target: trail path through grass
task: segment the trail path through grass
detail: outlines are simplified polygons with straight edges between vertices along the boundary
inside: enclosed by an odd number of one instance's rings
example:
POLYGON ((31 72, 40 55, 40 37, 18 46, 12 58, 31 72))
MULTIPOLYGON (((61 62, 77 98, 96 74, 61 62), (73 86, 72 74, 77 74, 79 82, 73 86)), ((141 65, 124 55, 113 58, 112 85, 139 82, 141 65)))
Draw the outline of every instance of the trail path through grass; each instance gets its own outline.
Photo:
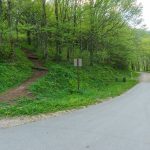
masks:
POLYGON ((20 97, 27 96, 31 96, 31 94, 28 90, 28 86, 30 85, 35 81, 41 77, 45 75, 46 75, 47 71, 47 68, 44 68, 41 61, 37 58, 37 56, 30 52, 26 51, 24 52, 26 53, 29 60, 33 62, 34 65, 33 70, 33 74, 31 78, 30 78, 19 86, 15 88, 13 88, 5 92, 0 95, 0 102, 2 102, 11 101, 20 97))

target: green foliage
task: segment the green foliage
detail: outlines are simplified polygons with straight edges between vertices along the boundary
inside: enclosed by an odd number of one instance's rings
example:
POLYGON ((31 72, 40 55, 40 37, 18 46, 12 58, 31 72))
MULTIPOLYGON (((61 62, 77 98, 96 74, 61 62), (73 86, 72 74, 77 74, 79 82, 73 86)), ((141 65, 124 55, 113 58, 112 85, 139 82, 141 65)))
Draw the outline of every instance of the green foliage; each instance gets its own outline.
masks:
POLYGON ((83 1, 73 0, 53 0, 49 1, 41 0, 10 0, 8 1, 2 0, 0 4, 0 89, 0 93, 11 87, 16 86, 26 79, 31 75, 31 65, 22 52, 16 49, 19 45, 22 49, 27 49, 36 52, 40 58, 44 59, 49 69, 47 76, 39 80, 29 87, 29 89, 35 96, 35 100, 31 101, 26 98, 17 101, 15 105, 11 106, 6 104, 0 104, 0 115, 3 116, 7 115, 8 116, 31 114, 37 114, 43 112, 54 112, 60 110, 70 109, 85 105, 92 104, 106 97, 118 95, 136 83, 136 81, 130 79, 128 70, 149 70, 150 58, 149 44, 150 42, 150 34, 144 31, 138 30, 131 27, 131 24, 139 25, 141 21, 141 6, 136 4, 136 0, 91 0, 87 1, 83 4, 80 3, 83 1), (75 58, 82 57, 85 65, 91 65, 91 67, 86 66, 79 70, 81 83, 81 90, 77 92, 77 70, 68 64, 75 58), (62 65, 53 63, 49 60, 57 60, 62 65), (127 80, 127 82, 121 82, 127 80))
POLYGON ((48 58, 56 59, 57 61, 64 60, 70 61, 73 58, 81 55, 86 52, 87 55, 83 57, 91 64, 91 65, 95 63, 108 63, 114 66, 118 66, 118 64, 121 64, 122 68, 129 68, 132 60, 130 58, 129 53, 131 54, 134 48, 136 50, 136 42, 132 39, 137 38, 133 28, 129 25, 133 24, 138 25, 141 21, 141 12, 142 8, 140 5, 136 5, 136 0, 119 0, 115 1, 109 0, 92 0, 86 1, 83 5, 82 1, 74 0, 52 0, 48 1, 44 0, 20 0, 6 1, 2 0, 0 6, 1 11, 0 16, 0 58, 8 59, 15 55, 15 47, 21 43, 27 42, 30 48, 36 50, 40 57, 48 60, 48 58), (102 53, 105 51, 108 57, 103 57, 102 53), (4 49, 2 45, 7 45, 4 49))
POLYGON ((128 58, 129 62, 131 65, 132 70, 139 71, 149 71, 150 69, 150 36, 149 32, 148 32, 144 30, 136 30, 136 38, 134 40, 136 45, 133 49, 132 53, 129 53, 128 58))
MULTIPOLYGON (((60 94, 58 93, 63 93, 68 91, 69 93, 69 90, 72 90, 70 89, 75 87, 72 87, 74 83, 71 82, 73 81, 71 80, 76 79, 76 75, 74 71, 73 73, 73 67, 72 69, 69 65, 67 69, 65 66, 55 65, 51 65, 50 70, 51 70, 45 78, 43 78, 36 83, 31 86, 30 90, 37 95, 37 93, 40 93, 41 96, 46 96, 50 97, 57 96, 60 94)), ((76 83, 76 80, 75 81, 76 83)))
POLYGON ((4 61, 12 58, 12 54, 10 48, 10 46, 8 45, 3 45, 5 44, 1 45, 0 46, 0 59, 1 57, 0 62, 4 62, 4 61))
POLYGON ((32 65, 27 59, 23 53, 24 52, 22 52, 18 49, 17 51, 16 49, 16 54, 15 61, 7 63, 6 62, 4 63, 0 63, 0 93, 5 91, 10 88, 16 86, 26 80, 32 73, 31 67, 32 65))
POLYGON ((1 104, 0 109, 0 117, 5 116, 34 115, 42 113, 54 112, 58 111, 71 109, 75 108, 79 108, 83 106, 87 106, 98 102, 102 102, 104 98, 113 97, 119 95, 123 92, 130 88, 138 82, 134 79, 137 75, 135 73, 132 80, 129 76, 129 72, 121 71, 116 70, 110 67, 94 66, 96 67, 86 67, 80 70, 81 84, 81 88, 79 92, 77 90, 77 84, 76 77, 77 77, 75 68, 69 65, 63 64, 65 65, 60 65, 49 63, 48 65, 50 70, 46 77, 44 77, 36 82, 30 87, 30 91, 35 95, 35 99, 26 98, 22 98, 16 101, 14 105, 5 104, 1 104), (127 82, 123 82, 123 78, 125 75, 127 79, 127 82), (118 82, 115 82, 115 77, 118 77, 118 82))
MULTIPOLYGON (((77 69, 67 64, 61 65, 50 63, 46 65, 48 66, 50 70, 46 77, 43 78, 39 80, 30 87, 31 92, 32 92, 39 97, 45 97, 52 98, 61 97, 72 94, 76 93, 77 89, 77 69)), ((79 70, 81 89, 83 93, 91 89, 95 89, 98 90, 115 82, 115 77, 117 77, 122 81, 123 76, 127 76, 128 79, 129 77, 129 72, 121 71, 116 70, 111 67, 107 66, 103 67, 104 66, 96 66, 98 65, 91 67, 90 66, 86 66, 79 70)))

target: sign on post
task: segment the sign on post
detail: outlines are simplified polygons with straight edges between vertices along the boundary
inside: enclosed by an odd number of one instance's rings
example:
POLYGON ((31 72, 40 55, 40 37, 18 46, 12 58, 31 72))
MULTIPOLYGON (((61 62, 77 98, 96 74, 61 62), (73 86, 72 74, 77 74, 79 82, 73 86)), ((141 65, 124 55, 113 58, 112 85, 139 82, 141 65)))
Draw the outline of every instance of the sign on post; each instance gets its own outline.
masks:
POLYGON ((74 66, 77 67, 82 67, 82 59, 80 58, 76 58, 78 59, 74 59, 74 66))
POLYGON ((74 60, 74 66, 77 67, 77 80, 78 88, 77 86, 79 92, 80 89, 80 80, 79 67, 82 67, 83 63, 82 65, 82 59, 81 58, 77 58, 75 59, 74 60))

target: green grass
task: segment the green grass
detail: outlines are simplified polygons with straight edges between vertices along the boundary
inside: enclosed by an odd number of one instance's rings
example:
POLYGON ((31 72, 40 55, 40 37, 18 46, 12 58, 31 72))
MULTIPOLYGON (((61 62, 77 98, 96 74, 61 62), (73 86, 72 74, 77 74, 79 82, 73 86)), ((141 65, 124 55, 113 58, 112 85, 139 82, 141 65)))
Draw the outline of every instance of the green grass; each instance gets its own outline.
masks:
POLYGON ((82 107, 83 106, 87 106, 98 102, 102 102, 104 100, 109 97, 113 97, 121 94, 130 88, 134 86, 137 82, 136 78, 138 75, 134 72, 132 80, 130 77, 130 72, 126 71, 119 71, 112 68, 108 66, 102 67, 104 66, 96 66, 90 67, 88 66, 80 69, 80 73, 81 87, 80 91, 77 91, 77 82, 76 80, 77 76, 76 69, 70 65, 64 64, 54 64, 52 62, 46 65, 50 70, 48 74, 30 86, 29 89, 35 96, 35 99, 23 98, 19 99, 21 100, 16 100, 16 102, 13 106, 6 103, 0 104, 0 117, 12 116, 31 115, 36 115, 41 113, 45 113, 54 112, 82 107), (127 82, 122 82, 123 77, 127 77, 127 82), (120 80, 116 83, 115 81, 116 76, 120 80))
POLYGON ((23 52, 18 49, 16 51, 16 56, 14 61, 13 62, 11 61, 7 61, 7 63, 3 62, 4 63, 0 63, 0 93, 1 93, 9 89, 10 88, 14 87, 18 85, 31 76, 32 72, 31 67, 32 64, 29 61, 25 56, 23 52))

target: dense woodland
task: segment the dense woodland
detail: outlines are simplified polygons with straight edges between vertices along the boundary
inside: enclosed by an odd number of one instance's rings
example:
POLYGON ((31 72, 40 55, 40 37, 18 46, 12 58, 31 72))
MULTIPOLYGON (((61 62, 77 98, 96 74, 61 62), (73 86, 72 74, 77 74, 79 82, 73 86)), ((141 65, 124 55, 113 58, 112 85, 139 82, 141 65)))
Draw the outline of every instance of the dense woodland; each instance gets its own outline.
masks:
POLYGON ((33 115, 41 113, 53 112, 75 108, 101 102, 107 98, 117 96, 134 86, 138 81, 137 79, 138 75, 137 71, 150 71, 150 33, 146 30, 142 20, 142 6, 135 0, 48 0, 0 0, 0 117, 26 115, 33 115), (83 58, 83 66, 77 71, 73 65, 73 58, 83 58))
POLYGON ((82 57, 85 63, 91 65, 96 64, 107 64, 121 68, 129 68, 135 70, 148 70, 150 66, 149 64, 150 52, 150 33, 140 29, 134 28, 142 22, 141 16, 142 6, 137 4, 136 0, 48 0, 50 1, 42 0, 0 0, 0 61, 14 60, 16 53, 16 48, 31 47, 46 61, 53 60, 58 62, 65 61, 72 62, 72 59, 76 57, 82 57))

